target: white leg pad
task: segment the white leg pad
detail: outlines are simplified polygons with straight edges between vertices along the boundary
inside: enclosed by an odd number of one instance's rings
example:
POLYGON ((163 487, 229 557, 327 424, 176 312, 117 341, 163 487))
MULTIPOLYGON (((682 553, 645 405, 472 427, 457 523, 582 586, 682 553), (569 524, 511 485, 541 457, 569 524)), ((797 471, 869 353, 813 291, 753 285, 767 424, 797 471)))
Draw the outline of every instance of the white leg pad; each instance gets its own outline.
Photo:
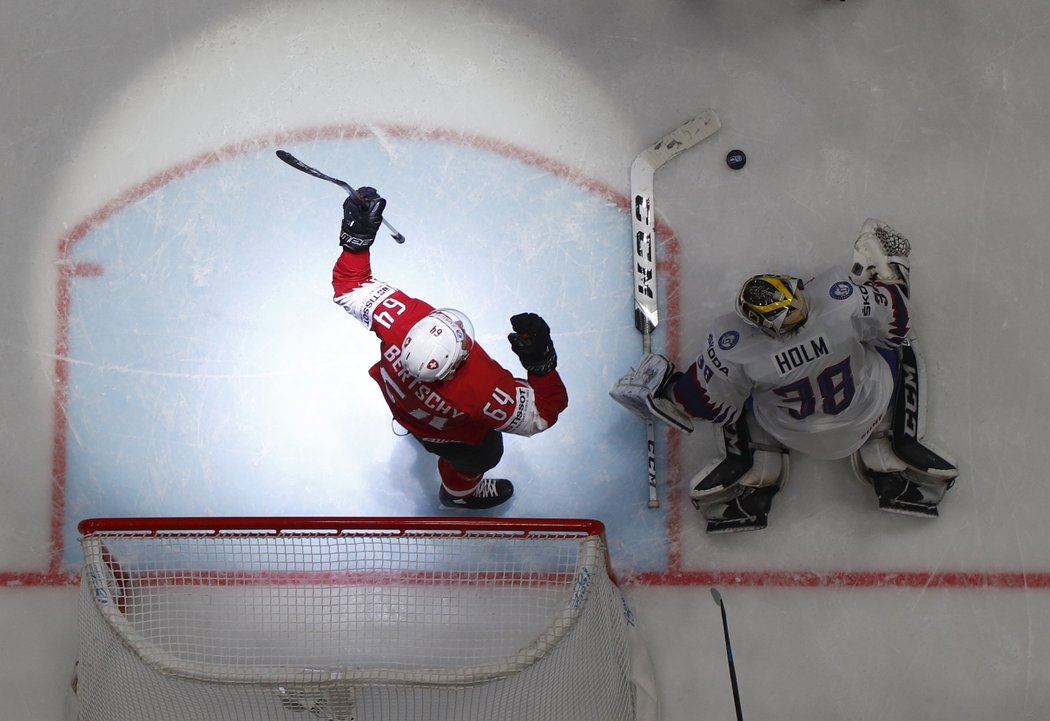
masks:
POLYGON ((889 436, 873 436, 868 439, 859 450, 860 458, 865 467, 874 471, 883 472, 897 472, 906 470, 908 466, 893 451, 889 436))
POLYGON ((722 452, 722 458, 713 461, 693 476, 690 482, 690 496, 701 505, 724 502, 738 496, 746 488, 784 487, 788 474, 788 452, 759 426, 749 413, 746 419, 749 436, 749 448, 753 453, 750 467, 745 469, 740 463, 736 468, 738 474, 735 478, 723 477, 718 484, 702 483, 730 457, 726 447, 726 431, 721 425, 713 428, 722 452))
POLYGON ((753 463, 751 470, 741 479, 741 485, 758 488, 766 487, 775 485, 781 488, 786 483, 788 474, 788 451, 774 437, 762 428, 750 411, 747 415, 748 426, 751 438, 751 445, 754 450, 753 463))
POLYGON ((706 533, 726 533, 761 529, 766 527, 773 497, 778 493, 788 474, 788 451, 779 445, 754 420, 750 414, 746 414, 735 425, 715 427, 715 432, 723 452, 723 458, 710 464, 692 479, 690 495, 692 504, 707 520, 706 533))

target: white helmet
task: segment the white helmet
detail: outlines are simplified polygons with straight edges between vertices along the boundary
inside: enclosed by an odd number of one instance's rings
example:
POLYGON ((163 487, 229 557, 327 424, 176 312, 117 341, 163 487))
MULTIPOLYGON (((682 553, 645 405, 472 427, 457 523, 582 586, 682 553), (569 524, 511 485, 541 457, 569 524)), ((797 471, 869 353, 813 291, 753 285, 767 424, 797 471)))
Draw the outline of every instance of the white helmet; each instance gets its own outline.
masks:
POLYGON ((467 357, 474 344, 474 329, 468 318, 460 311, 448 308, 441 308, 433 311, 414 325, 404 338, 401 348, 401 364, 407 372, 422 381, 429 382, 446 380, 467 357))

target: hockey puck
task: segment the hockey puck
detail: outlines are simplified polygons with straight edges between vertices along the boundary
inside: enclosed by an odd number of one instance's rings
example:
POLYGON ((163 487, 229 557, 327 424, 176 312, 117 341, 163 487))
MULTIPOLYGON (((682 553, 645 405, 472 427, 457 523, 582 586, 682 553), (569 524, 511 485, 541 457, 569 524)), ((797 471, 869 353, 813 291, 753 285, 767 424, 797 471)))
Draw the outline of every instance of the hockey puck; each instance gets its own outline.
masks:
POLYGON ((744 152, 738 149, 734 149, 729 152, 726 157, 726 164, 732 169, 740 169, 746 164, 747 158, 744 152))

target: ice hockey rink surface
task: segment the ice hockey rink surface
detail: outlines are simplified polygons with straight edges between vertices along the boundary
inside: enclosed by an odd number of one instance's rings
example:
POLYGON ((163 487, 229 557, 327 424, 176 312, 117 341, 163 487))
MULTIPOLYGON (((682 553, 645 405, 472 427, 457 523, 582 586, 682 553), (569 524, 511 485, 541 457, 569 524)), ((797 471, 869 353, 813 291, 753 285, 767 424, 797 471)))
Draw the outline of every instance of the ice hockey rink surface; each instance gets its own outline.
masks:
POLYGON ((330 300, 343 191, 277 161, 277 148, 354 185, 374 184, 389 200, 386 217, 408 240, 399 246, 383 231, 372 252, 375 275, 413 294, 469 313, 485 348, 512 371, 520 368, 506 341, 511 314, 539 312, 551 325, 571 404, 554 429, 530 439, 508 437, 500 473, 516 481, 516 498, 497 515, 598 518, 607 525, 612 561, 652 653, 666 721, 734 719, 720 615, 708 589, 718 587, 726 603, 745 719, 896 720, 1050 719, 1050 496, 1046 489, 1050 356, 1044 300, 1050 263, 1050 5, 1032 0, 902 0, 478 1, 88 3, 44 1, 0 8, 0 139, 5 157, 0 184, 0 721, 60 720, 76 648, 77 520, 97 515, 438 515, 435 460, 395 433, 367 369, 378 351, 376 340, 330 300), (953 453, 962 471, 935 521, 886 514, 843 462, 791 457, 791 477, 762 532, 709 537, 687 497, 687 481, 717 452, 711 430, 657 433, 660 509, 647 509, 645 425, 609 399, 608 388, 641 354, 641 337, 633 324, 628 168, 641 149, 706 108, 718 113, 722 129, 657 171, 655 187, 662 320, 653 347, 684 366, 701 350, 706 320, 729 310, 740 281, 760 271, 806 276, 851 259, 851 245, 865 217, 882 219, 912 238, 914 328, 929 370, 928 438, 953 453), (724 158, 735 147, 748 153, 745 168, 730 170, 724 158))

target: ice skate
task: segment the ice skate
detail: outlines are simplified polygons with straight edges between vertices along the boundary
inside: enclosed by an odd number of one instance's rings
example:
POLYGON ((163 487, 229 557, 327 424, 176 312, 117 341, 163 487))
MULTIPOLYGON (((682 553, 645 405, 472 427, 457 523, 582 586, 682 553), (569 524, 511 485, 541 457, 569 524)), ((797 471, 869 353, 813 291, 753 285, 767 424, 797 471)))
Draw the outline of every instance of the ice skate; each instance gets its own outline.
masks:
POLYGON ((481 481, 471 494, 459 497, 451 495, 442 484, 439 493, 439 498, 442 505, 449 508, 455 508, 471 510, 481 510, 498 506, 511 498, 514 490, 511 481, 504 479, 490 479, 486 478, 481 481))
POLYGON ((868 470, 868 476, 877 496, 880 509, 896 513, 921 517, 939 517, 937 506, 940 498, 933 499, 931 494, 924 492, 924 487, 906 477, 906 472, 884 473, 868 470))
MULTIPOLYGON (((712 534, 730 533, 765 529, 767 525, 773 497, 779 490, 775 485, 763 488, 749 489, 739 496, 724 504, 719 517, 715 517, 715 507, 709 507, 704 511, 707 519, 706 533, 712 534)), ((700 504, 694 499, 694 506, 700 510, 700 504)))

